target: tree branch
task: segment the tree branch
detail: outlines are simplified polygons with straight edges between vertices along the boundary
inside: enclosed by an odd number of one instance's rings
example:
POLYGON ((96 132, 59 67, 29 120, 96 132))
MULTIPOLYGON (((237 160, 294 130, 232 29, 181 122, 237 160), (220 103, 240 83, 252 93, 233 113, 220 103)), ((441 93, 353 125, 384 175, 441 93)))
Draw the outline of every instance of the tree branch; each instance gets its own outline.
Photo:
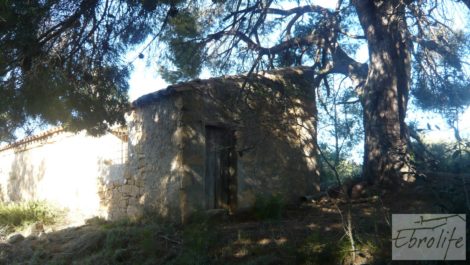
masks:
POLYGON ((254 6, 232 12, 223 19, 225 21, 236 15, 243 13, 261 13, 265 12, 268 14, 279 15, 287 17, 294 14, 317 13, 327 13, 332 14, 333 12, 326 8, 316 5, 309 5, 301 6, 286 10, 282 9, 274 8, 258 8, 255 4, 254 6))
POLYGON ((360 63, 356 61, 352 58, 339 46, 337 46, 335 51, 333 55, 333 60, 334 64, 333 69, 330 71, 334 73, 339 73, 348 76, 355 82, 359 84, 364 81, 367 77, 368 69, 368 65, 365 63, 360 63))
POLYGON ((439 53, 439 54, 448 58, 452 60, 449 60, 453 63, 452 67, 453 66, 460 70, 461 67, 460 58, 457 57, 447 46, 439 44, 439 43, 433 40, 428 40, 415 36, 410 36, 411 40, 419 44, 425 48, 432 51, 439 53))
POLYGON ((83 1, 82 1, 79 7, 76 12, 69 17, 63 21, 52 27, 38 38, 39 43, 42 45, 48 41, 64 32, 66 30, 73 26, 80 17, 81 16, 90 9, 90 7, 96 6, 98 2, 98 0, 85 0, 83 1))

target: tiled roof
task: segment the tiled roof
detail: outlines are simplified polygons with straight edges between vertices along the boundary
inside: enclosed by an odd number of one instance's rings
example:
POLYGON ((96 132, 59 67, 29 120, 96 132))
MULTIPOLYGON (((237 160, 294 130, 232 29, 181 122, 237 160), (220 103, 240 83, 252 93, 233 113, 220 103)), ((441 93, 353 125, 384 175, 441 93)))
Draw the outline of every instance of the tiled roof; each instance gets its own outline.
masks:
MULTIPOLYGON (((29 136, 15 142, 2 147, 0 147, 0 152, 10 149, 22 146, 39 141, 60 133, 66 132, 65 128, 60 127, 56 127, 41 133, 35 135, 29 136)), ((124 141, 127 141, 128 137, 127 132, 127 128, 125 127, 119 127, 115 128, 112 128, 110 131, 112 134, 124 141)))
POLYGON ((38 141, 52 136, 53 135, 64 132, 64 129, 61 127, 56 127, 41 133, 26 137, 13 143, 7 145, 2 147, 0 147, 0 152, 6 150, 10 149, 24 145, 38 141))

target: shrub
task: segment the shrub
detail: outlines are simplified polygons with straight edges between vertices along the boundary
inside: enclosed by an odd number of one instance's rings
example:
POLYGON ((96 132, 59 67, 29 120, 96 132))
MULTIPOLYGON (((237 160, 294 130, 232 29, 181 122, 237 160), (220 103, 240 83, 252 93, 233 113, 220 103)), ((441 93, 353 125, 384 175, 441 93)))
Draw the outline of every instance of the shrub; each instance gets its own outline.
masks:
POLYGON ((38 222, 47 225, 55 223, 59 220, 62 215, 61 211, 54 207, 43 201, 29 201, 31 202, 17 203, 0 203, 0 226, 3 233, 5 233, 3 236, 7 234, 21 229, 30 224, 38 222))

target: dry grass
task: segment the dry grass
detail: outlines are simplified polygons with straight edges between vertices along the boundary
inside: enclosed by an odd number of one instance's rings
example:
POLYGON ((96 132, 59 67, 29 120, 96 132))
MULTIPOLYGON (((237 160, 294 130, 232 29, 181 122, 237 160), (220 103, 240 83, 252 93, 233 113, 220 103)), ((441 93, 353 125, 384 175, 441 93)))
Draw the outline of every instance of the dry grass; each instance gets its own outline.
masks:
POLYGON ((398 192, 371 191, 373 199, 355 201, 351 206, 353 234, 356 248, 355 255, 352 255, 350 245, 344 229, 340 211, 344 213, 347 205, 340 199, 324 200, 318 203, 307 203, 294 207, 284 206, 279 208, 276 200, 258 206, 254 211, 215 220, 203 214, 196 216, 191 223, 184 226, 164 224, 151 217, 135 222, 125 222, 111 223, 101 220, 92 220, 88 225, 72 231, 63 232, 59 231, 54 234, 32 242, 30 246, 36 255, 20 257, 14 251, 10 254, 18 264, 187 264, 193 265, 200 264, 351 264, 389 264, 391 255, 391 230, 389 221, 392 213, 437 213, 442 210, 437 203, 434 190, 418 185, 403 188, 398 192), (88 248, 86 244, 81 247, 83 254, 70 253, 60 247, 79 241, 88 233, 96 233, 97 236, 87 236, 96 239, 88 248), (63 242, 53 247, 50 242, 63 242), (271 217, 264 219, 260 216, 271 217), (65 257, 63 251, 68 253, 65 257))
POLYGON ((49 225, 59 221, 62 215, 60 211, 45 202, 39 201, 31 201, 33 202, 13 203, 0 203, 0 224, 1 236, 3 237, 12 232, 23 229, 26 226, 33 223, 39 222, 45 225, 49 225))

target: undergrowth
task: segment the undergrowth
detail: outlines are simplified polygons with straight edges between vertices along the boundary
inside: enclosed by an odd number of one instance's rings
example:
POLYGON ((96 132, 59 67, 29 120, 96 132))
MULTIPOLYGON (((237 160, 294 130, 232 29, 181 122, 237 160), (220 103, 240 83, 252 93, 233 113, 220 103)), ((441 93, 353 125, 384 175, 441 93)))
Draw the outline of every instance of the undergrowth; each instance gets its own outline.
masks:
POLYGON ((341 264, 348 254, 349 248, 348 242, 344 239, 338 241, 332 240, 323 236, 319 233, 313 233, 309 236, 308 236, 304 242, 299 248, 297 252, 297 263, 300 264, 316 265, 329 264, 341 264))
POLYGON ((33 223, 39 222, 45 225, 55 224, 63 215, 61 211, 47 203, 42 201, 29 201, 31 202, 13 203, 0 203, 0 236, 4 236, 10 233, 20 230, 33 223))
MULTIPOLYGON (((166 223, 154 215, 146 215, 140 220, 124 220, 112 222, 99 218, 94 218, 87 221, 85 226, 74 231, 74 243, 82 250, 64 254, 71 255, 64 257, 62 252, 56 252, 56 246, 41 243, 36 245, 32 254, 19 258, 15 252, 10 260, 16 259, 18 263, 9 262, 3 264, 102 264, 143 264, 196 265, 200 264, 227 265, 264 265, 277 264, 281 265, 300 264, 304 265, 327 264, 388 264, 391 258, 391 246, 389 225, 384 217, 391 210, 401 209, 417 211, 408 202, 401 207, 390 209, 390 201, 394 205, 402 199, 414 198, 415 187, 398 194, 387 195, 380 204, 374 205, 367 203, 353 204, 353 220, 355 251, 351 251, 351 245, 348 238, 344 236, 344 228, 336 208, 328 202, 316 205, 310 204, 293 209, 285 206, 281 197, 271 196, 258 197, 254 209, 239 216, 230 216, 224 219, 217 219, 203 212, 199 212, 191 217, 188 224, 176 224, 166 223), (96 238, 95 242, 89 242, 88 238, 96 238), (388 205, 386 209, 382 209, 382 203, 388 205), (93 232, 96 236, 84 236, 93 232)), ((419 209, 433 209, 428 201, 418 196, 417 200, 423 203, 419 209)), ((71 233, 57 231, 66 237, 70 237, 71 233)), ((426 193, 425 198, 431 198, 432 193, 426 193)))
POLYGON ((178 228, 174 225, 162 223, 154 220, 143 220, 135 221, 123 220, 116 222, 108 222, 98 219, 91 220, 86 224, 99 226, 106 231, 106 236, 100 247, 93 253, 84 259, 80 260, 77 264, 177 264, 210 264, 211 260, 209 256, 210 247, 216 240, 216 234, 210 222, 204 214, 192 218, 193 220, 182 228, 178 228))
POLYGON ((283 200, 282 196, 278 195, 272 195, 268 196, 257 196, 256 199, 253 211, 254 217, 259 220, 271 220, 273 221, 280 220, 282 216, 282 212, 285 206, 284 200, 283 200))

